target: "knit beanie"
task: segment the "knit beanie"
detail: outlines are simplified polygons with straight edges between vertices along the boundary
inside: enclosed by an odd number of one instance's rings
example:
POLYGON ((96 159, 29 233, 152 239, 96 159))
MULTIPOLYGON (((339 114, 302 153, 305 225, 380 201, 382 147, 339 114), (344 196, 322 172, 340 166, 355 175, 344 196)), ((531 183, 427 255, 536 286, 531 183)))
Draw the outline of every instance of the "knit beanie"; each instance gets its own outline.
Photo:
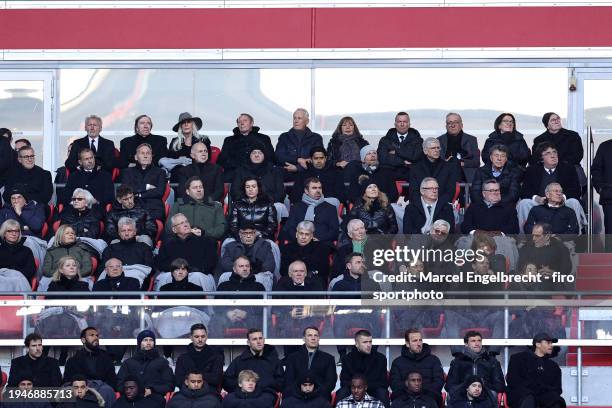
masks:
POLYGON ((154 342, 156 341, 156 337, 153 331, 149 330, 144 330, 140 332, 137 337, 137 345, 140 346, 143 340, 148 337, 152 338, 154 342))
POLYGON ((367 176, 360 176, 359 179, 359 193, 361 198, 365 193, 368 186, 373 184, 377 185, 375 181, 371 181, 369 177, 367 176))
POLYGON ((550 118, 553 114, 556 114, 553 112, 548 112, 544 114, 542 118, 542 122, 545 128, 547 128, 550 118))
POLYGON ((481 386, 483 385, 483 381, 480 377, 476 376, 471 376, 469 377, 468 377, 465 383, 466 387, 468 387, 472 384, 476 382, 481 384, 481 386))
POLYGON ((372 151, 376 151, 376 148, 372 145, 366 145, 360 149, 360 158, 362 162, 364 161, 367 154, 372 151))

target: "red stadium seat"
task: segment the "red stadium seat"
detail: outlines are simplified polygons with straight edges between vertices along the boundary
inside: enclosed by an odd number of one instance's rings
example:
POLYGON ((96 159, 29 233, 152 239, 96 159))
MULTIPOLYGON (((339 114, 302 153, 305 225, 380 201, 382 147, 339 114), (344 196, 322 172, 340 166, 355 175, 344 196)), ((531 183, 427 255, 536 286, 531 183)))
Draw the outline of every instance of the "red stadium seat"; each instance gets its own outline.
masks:
POLYGON ((440 313, 439 318, 438 325, 435 327, 423 327, 421 330, 422 335, 426 338, 439 337, 441 333, 444 326, 445 320, 445 315, 442 313, 440 313))
POLYGON ((113 167, 111 177, 112 175, 112 181, 115 182, 119 179, 120 173, 120 169, 118 168, 114 168, 113 167))
POLYGON ((403 190, 404 185, 407 185, 409 181, 405 180, 398 180, 394 182, 399 196, 402 196, 403 190))
MULTIPOLYGON (((17 314, 21 307, 17 306, 11 307, 2 307, 2 319, 0 319, 0 338, 22 338, 23 334, 23 316, 18 316, 17 314)), ((18 296, 0 296, 0 300, 20 300, 24 297, 18 296)))
POLYGON ((48 224, 45 222, 42 227, 41 232, 41 237, 44 239, 48 233, 49 229, 48 224))
POLYGON ((155 242, 159 241, 163 232, 164 228, 164 226, 161 220, 155 220, 157 228, 157 230, 155 238, 155 242))
POLYGON ((165 190, 162 197, 162 200, 165 204, 169 196, 171 191, 171 187, 170 187, 169 183, 166 183, 165 188, 165 190))
POLYGON ((213 164, 216 164, 218 158, 221 152, 221 149, 215 146, 211 146, 210 158, 210 162, 213 164))
POLYGON ((95 276, 96 272, 98 268, 98 260, 96 257, 92 256, 91 257, 92 271, 91 276, 95 276))
POLYGON ((61 221, 59 220, 58 220, 53 223, 53 231, 54 233, 57 232, 58 229, 60 225, 61 221))
POLYGON ((246 337, 248 330, 247 328, 226 328, 225 327, 224 332, 225 337, 234 338, 242 338, 246 337))
POLYGON ((459 336, 460 338, 464 337, 467 332, 470 331, 476 331, 480 333, 481 333, 482 337, 485 338, 490 338, 491 336, 491 330, 490 328, 482 327, 476 327, 472 328, 466 328, 461 330, 459 336))

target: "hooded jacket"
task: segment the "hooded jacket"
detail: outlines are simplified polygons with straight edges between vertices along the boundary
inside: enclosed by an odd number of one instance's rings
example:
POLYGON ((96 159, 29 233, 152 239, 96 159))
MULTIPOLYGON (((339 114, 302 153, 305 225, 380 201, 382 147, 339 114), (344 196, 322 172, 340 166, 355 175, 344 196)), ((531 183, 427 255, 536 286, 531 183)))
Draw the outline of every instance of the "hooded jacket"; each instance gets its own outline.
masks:
POLYGON ((178 393, 175 393, 171 400, 167 403, 167 408, 221 408, 221 401, 217 392, 206 383, 204 383, 202 388, 198 390, 191 390, 183 385, 178 393))
POLYGON ((470 400, 467 395, 467 388, 471 385, 466 383, 470 381, 470 377, 453 392, 450 392, 450 401, 449 408, 497 408, 497 402, 494 402, 492 396, 487 387, 483 383, 481 394, 477 397, 470 400))
POLYGON ((509 150, 508 160, 511 161, 524 168, 530 160, 531 156, 530 150, 525 141, 522 133, 515 130, 516 131, 502 133, 495 131, 490 134, 489 135, 482 150, 482 161, 486 164, 490 164, 490 148, 497 144, 501 144, 507 146, 509 150))
POLYGON ((121 366, 117 375, 118 384, 122 384, 127 376, 130 375, 137 377, 144 388, 149 388, 154 392, 163 396, 174 389, 174 380, 172 371, 166 359, 158 354, 157 350, 144 350, 140 349, 130 358, 124 361, 121 366))
POLYGON ((233 392, 239 390, 238 381, 238 375, 242 370, 251 369, 260 376, 257 386, 260 390, 274 393, 282 390, 285 382, 283 366, 278 358, 277 350, 272 345, 265 345, 261 355, 254 355, 249 347, 231 362, 224 374, 223 379, 223 387, 229 392, 233 392))
POLYGON ((405 388, 404 381, 408 373, 413 370, 418 371, 423 375, 423 388, 434 394, 440 394, 444 384, 444 372, 440 361, 438 357, 431 353, 431 347, 427 344, 423 342, 423 350, 419 353, 413 353, 404 345, 401 350, 401 355, 395 359, 392 363, 390 375, 391 375, 391 389, 393 393, 399 392, 405 388))
POLYGON ((219 389, 222 382, 224 358, 223 354, 219 351, 214 349, 210 346, 206 345, 201 351, 197 351, 192 343, 187 346, 187 352, 179 356, 176 362, 175 371, 175 384, 178 388, 184 383, 185 377, 187 372, 192 369, 197 369, 203 373, 204 382, 215 389, 219 389))
POLYGON ((258 197, 254 202, 250 202, 245 198, 241 198, 240 200, 233 202, 231 212, 228 217, 229 221, 230 235, 239 240, 239 228, 246 223, 250 223, 254 224, 256 230, 260 232, 263 238, 274 240, 277 227, 277 215, 276 210, 272 202, 265 196, 258 197))
POLYGON ((172 216, 178 213, 182 213, 189 221, 191 226, 199 228, 203 231, 203 236, 213 239, 218 240, 222 239, 225 234, 227 224, 223 209, 223 205, 219 202, 213 201, 209 198, 199 202, 188 196, 184 198, 179 198, 172 208, 171 212, 168 217, 166 223, 166 230, 169 234, 172 229, 172 216))
MULTIPOLYGON (((301 385, 297 379, 296 382, 292 384, 292 389, 283 393, 282 407, 295 408, 330 408, 330 403, 322 395, 322 391, 317 383, 315 383, 313 391, 309 393, 302 392, 301 385)), ((297 378, 304 377, 302 376, 297 378)))
POLYGON ((431 397, 425 394, 421 393, 415 393, 404 388, 404 391, 398 396, 394 399, 391 405, 391 408, 439 408, 438 403, 431 397))
POLYGON ((13 244, 9 243, 2 238, 0 238, 0 268, 7 268, 16 270, 21 272, 29 282, 36 273, 35 260, 33 254, 29 247, 24 245, 26 238, 22 237, 17 243, 13 244))
POLYGON ((107 354, 105 350, 98 348, 92 351, 84 347, 67 360, 64 372, 64 378, 66 382, 76 374, 82 374, 89 380, 101 380, 114 389, 117 384, 117 379, 114 366, 111 357, 107 354))
MULTIPOLYGON (((275 155, 277 164, 283 168, 287 162, 296 165, 297 165, 297 158, 310 158, 310 151, 315 147, 323 147, 322 137, 317 133, 312 132, 310 128, 306 127, 302 136, 297 135, 299 132, 292 128, 288 131, 280 135, 276 147, 275 155)), ((302 167, 298 165, 298 171, 303 171, 302 167)))
POLYGON ((150 217, 148 213, 144 208, 140 200, 136 200, 135 205, 132 209, 125 209, 119 202, 115 201, 113 204, 112 210, 107 214, 105 222, 105 234, 109 240, 118 239, 118 222, 120 218, 125 217, 133 219, 136 223, 137 235, 147 235, 153 239, 155 238, 157 231, 157 226, 154 219, 150 217))
POLYGON ((88 388, 85 395, 82 399, 76 398, 76 402, 65 402, 58 405, 61 408, 101 408, 105 407, 105 402, 103 398, 98 391, 92 388, 88 388))
POLYGON ((451 362, 447 377, 445 389, 451 394, 458 390, 461 390, 464 383, 470 376, 479 376, 484 382, 483 386, 498 393, 505 391, 505 382, 503 373, 499 362, 496 358, 494 353, 490 353, 484 346, 479 354, 466 347, 464 347, 464 350, 453 354, 454 358, 451 362))
POLYGON ((260 128, 254 125, 248 135, 242 135, 238 127, 233 128, 233 135, 225 138, 219 156, 217 160, 217 164, 223 167, 223 171, 226 182, 232 182, 234 178, 234 172, 244 163, 249 162, 249 155, 253 145, 258 144, 262 146, 264 155, 264 162, 274 162, 274 150, 269 136, 259 132, 260 128))

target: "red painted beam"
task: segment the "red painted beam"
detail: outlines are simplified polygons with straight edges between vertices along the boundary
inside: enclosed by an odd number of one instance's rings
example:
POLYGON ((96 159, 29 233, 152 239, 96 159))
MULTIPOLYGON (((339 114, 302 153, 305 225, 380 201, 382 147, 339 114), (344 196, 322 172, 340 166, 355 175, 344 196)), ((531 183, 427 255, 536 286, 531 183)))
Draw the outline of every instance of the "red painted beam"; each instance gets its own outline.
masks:
POLYGON ((296 48, 444 48, 475 47, 612 47, 612 7, 580 7, 371 8, 271 9, 109 9, 75 10, 41 9, 0 11, 0 48, 5 49, 137 49, 296 48))

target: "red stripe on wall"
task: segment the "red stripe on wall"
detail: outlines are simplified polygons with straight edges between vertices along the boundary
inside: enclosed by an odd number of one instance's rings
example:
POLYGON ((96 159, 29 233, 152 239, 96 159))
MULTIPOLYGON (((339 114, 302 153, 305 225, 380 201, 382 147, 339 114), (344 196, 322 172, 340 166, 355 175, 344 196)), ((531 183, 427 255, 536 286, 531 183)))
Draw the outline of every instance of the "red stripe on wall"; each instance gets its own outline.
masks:
POLYGON ((153 49, 280 48, 437 48, 480 47, 612 47, 612 7, 488 7, 484 8, 355 8, 287 9, 121 9, 59 10, 55 9, 9 10, 0 11, 0 48, 5 49, 153 49))

